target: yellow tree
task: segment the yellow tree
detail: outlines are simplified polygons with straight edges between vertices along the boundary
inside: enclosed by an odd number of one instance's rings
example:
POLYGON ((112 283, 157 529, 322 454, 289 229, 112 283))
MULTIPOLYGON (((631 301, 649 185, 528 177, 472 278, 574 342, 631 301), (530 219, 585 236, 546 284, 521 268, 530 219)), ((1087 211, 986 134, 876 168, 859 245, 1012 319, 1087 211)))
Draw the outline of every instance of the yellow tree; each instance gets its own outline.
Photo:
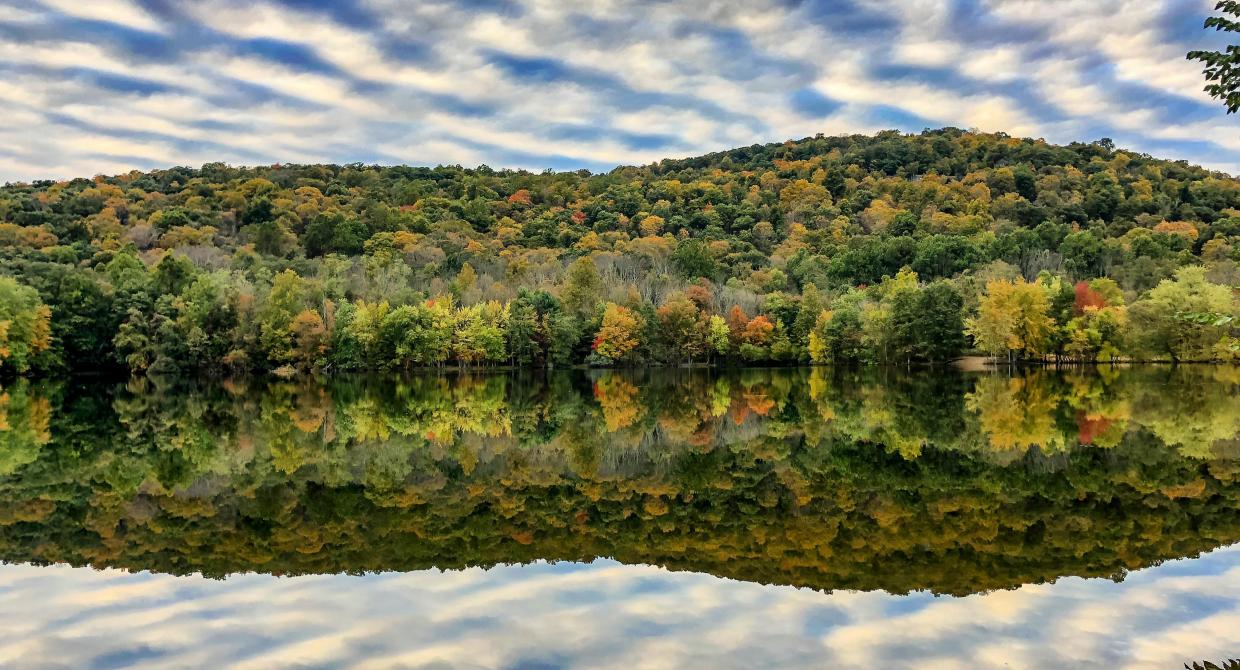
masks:
POLYGON ((1014 352, 1023 357, 1037 357, 1044 353, 1054 323, 1049 315, 1050 303, 1045 291, 1041 286, 1023 281, 993 280, 987 284, 986 291, 980 302, 977 316, 969 319, 966 325, 967 331, 980 349, 995 356, 1006 354, 1010 359, 1014 352))
POLYGON ((299 367, 306 369, 317 367, 327 350, 329 337, 324 321, 316 311, 307 309, 298 313, 294 318, 291 325, 294 343, 293 352, 293 358, 299 367))
POLYGON ((594 351, 599 355, 614 361, 622 360, 639 345, 638 336, 644 326, 641 317, 631 309, 609 302, 605 308, 602 324, 593 343, 594 351))
POLYGON ((813 328, 808 336, 808 349, 811 362, 818 364, 829 363, 831 355, 829 340, 826 330, 832 320, 833 312, 824 309, 820 313, 813 328))

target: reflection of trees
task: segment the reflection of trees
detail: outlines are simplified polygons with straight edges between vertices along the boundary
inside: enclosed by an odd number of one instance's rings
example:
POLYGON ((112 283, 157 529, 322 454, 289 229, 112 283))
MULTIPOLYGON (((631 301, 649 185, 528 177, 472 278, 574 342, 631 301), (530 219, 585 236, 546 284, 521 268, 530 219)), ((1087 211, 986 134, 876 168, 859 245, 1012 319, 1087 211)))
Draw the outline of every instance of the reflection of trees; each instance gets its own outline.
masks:
POLYGON ((1240 382, 1234 375, 1236 368, 1224 367, 1217 370, 1207 369, 1200 374, 1201 383, 1177 385, 1169 389, 1141 389, 1135 394, 1134 413, 1137 421, 1157 436, 1159 440, 1182 451, 1187 456, 1209 458, 1215 448, 1230 440, 1234 441, 1240 432, 1240 399, 1237 392, 1240 382))
POLYGON ((1064 447, 1063 436, 1055 424, 1054 412, 1061 400, 1041 378, 1045 374, 1040 371, 1024 377, 989 377, 980 379, 973 393, 968 395, 968 406, 977 416, 982 430, 992 448, 998 451, 1024 450, 1029 447, 1036 447, 1044 451, 1055 451, 1064 447))
POLYGON ((241 570, 293 573, 456 567, 538 559, 588 560, 601 555, 758 581, 832 588, 928 589, 959 594, 1070 575, 1109 575, 1239 540, 1237 378, 1218 370, 1161 369, 975 378, 953 373, 903 375, 887 371, 749 370, 733 374, 646 371, 581 375, 344 378, 322 385, 305 382, 202 384, 149 381, 80 396, 18 383, 1 394, 0 558, 218 574, 241 570))
POLYGON ((0 444, 0 477, 17 472, 21 467, 38 459, 40 449, 50 441, 49 429, 51 414, 50 402, 36 391, 32 393, 30 384, 23 379, 7 387, 0 387, 0 444))
POLYGON ((600 405, 608 432, 614 432, 633 425, 641 416, 643 407, 639 400, 639 390, 635 385, 621 376, 612 374, 605 376, 594 383, 594 396, 600 405))

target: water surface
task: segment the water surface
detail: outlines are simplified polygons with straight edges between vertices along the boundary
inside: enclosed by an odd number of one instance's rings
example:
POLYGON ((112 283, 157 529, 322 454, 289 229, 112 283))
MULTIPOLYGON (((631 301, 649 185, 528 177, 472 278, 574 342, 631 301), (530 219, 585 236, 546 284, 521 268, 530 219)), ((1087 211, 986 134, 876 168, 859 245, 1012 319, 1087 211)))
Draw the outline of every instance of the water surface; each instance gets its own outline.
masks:
POLYGON ((10 383, 0 399, 0 667, 462 667, 495 668, 678 667, 1171 667, 1240 653, 1240 458, 1240 371, 1234 368, 1134 368, 1012 374, 804 370, 362 377, 316 382, 59 381, 10 383))

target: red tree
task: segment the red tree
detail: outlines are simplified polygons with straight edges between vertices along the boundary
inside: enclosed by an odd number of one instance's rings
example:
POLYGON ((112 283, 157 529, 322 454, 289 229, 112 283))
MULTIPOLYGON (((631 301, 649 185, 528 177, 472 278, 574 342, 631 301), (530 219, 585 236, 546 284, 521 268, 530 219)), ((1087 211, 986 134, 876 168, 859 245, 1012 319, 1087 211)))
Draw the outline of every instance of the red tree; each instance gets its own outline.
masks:
POLYGON ((1084 281, 1080 281, 1075 286, 1075 292, 1074 313, 1081 316, 1088 307, 1101 309, 1107 306, 1106 301, 1101 294, 1091 288, 1088 283, 1084 281))

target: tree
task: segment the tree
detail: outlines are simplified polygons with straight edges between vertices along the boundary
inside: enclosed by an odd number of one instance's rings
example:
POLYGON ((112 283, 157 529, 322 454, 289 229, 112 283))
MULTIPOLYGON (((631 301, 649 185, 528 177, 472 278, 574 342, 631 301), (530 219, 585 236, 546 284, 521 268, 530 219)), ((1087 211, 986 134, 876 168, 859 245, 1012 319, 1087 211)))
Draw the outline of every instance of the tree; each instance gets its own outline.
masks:
POLYGON ((1102 273, 1103 247, 1102 241, 1089 231, 1078 231, 1066 236, 1060 246, 1060 252, 1064 258, 1064 265, 1072 276, 1085 278, 1094 277, 1102 273))
POLYGON ((468 304, 475 290, 477 283, 477 274, 471 263, 465 262, 452 284, 452 290, 457 299, 468 304))
POLYGON ((291 326, 294 342, 293 361, 302 369, 320 368, 323 356, 326 352, 330 340, 323 319, 317 312, 308 309, 300 312, 294 317, 291 326))
POLYGON ((537 338, 539 329, 538 315, 536 310, 532 304, 522 296, 510 304, 509 322, 506 330, 507 348, 512 364, 522 366, 531 365, 541 357, 542 349, 537 338))
POLYGON ((915 341, 912 322, 915 314, 920 286, 917 273, 905 267, 893 277, 884 277, 882 282, 870 292, 879 300, 866 302, 859 306, 865 343, 878 360, 909 363, 914 355, 915 341))
POLYGON ((28 371, 37 355, 49 349, 51 345, 51 311, 40 299, 38 292, 31 288, 20 284, 11 277, 0 276, 0 369, 7 368, 23 373, 28 371))
POLYGON ((1089 217, 1109 222, 1125 196, 1114 172, 1106 170, 1090 175, 1088 188, 1085 192, 1083 205, 1084 211, 1089 217))
POLYGON ((559 309, 546 313, 542 320, 542 333, 541 337, 546 343, 546 359, 549 364, 559 366, 570 365, 573 361, 575 351, 583 336, 581 325, 577 318, 559 309))
POLYGON ((1040 285, 1022 281, 995 280, 987 283, 985 296, 981 299, 977 316, 967 320, 966 330, 981 350, 994 355, 1011 355, 1015 352, 1023 357, 1036 357, 1043 354, 1054 322, 1049 315, 1050 304, 1045 291, 1040 285))
POLYGON ((807 348, 811 362, 818 364, 824 364, 831 362, 831 353, 827 331, 827 327, 832 319, 832 313, 827 310, 823 310, 816 321, 815 326, 808 336, 807 348))
POLYGON ((388 359, 383 357, 380 338, 382 326, 391 311, 388 302, 371 303, 361 300, 343 305, 337 312, 331 353, 328 359, 336 366, 345 369, 375 368, 387 363, 388 359))
POLYGON ((507 306, 492 301, 484 304, 470 306, 459 309, 454 317, 456 323, 452 337, 452 353, 459 364, 468 366, 500 362, 507 358, 505 328, 509 313, 507 306))
POLYGON ((639 315, 628 308, 607 302, 603 317, 602 326, 595 337, 592 347, 595 353, 611 361, 622 361, 638 347, 640 334, 644 327, 639 315))
POLYGON ((1144 298, 1133 303, 1129 311, 1135 344, 1145 354, 1177 361, 1231 360, 1240 352, 1240 339, 1233 334, 1240 309, 1231 289, 1207 281, 1204 267, 1193 266, 1179 269, 1173 280, 1163 280, 1144 298))
POLYGON ((949 281, 941 280, 927 286, 919 293, 911 330, 915 338, 915 356, 928 361, 949 361, 959 356, 965 345, 964 338, 963 297, 949 281))
POLYGON ((198 275, 182 294, 171 300, 170 310, 164 313, 168 318, 157 333, 157 357, 167 357, 169 367, 189 369, 217 369, 234 346, 234 335, 240 324, 240 317, 237 310, 238 293, 228 272, 219 272, 198 275))
POLYGON ((412 270, 394 241, 395 236, 388 232, 376 235, 366 242, 363 262, 366 277, 373 290, 373 295, 385 299, 391 299, 407 287, 412 270))
POLYGON ((717 272, 717 265, 709 250, 701 240, 690 239, 681 242, 671 256, 673 262, 684 277, 694 279, 699 277, 712 278, 717 272))
POLYGON ((719 356, 727 356, 731 350, 731 334, 729 326, 726 320, 722 317, 718 315, 713 315, 709 317, 707 332, 707 341, 708 349, 713 353, 719 356))
MULTIPOLYGON (((439 366, 445 363, 451 354, 456 323, 456 315, 451 299, 447 297, 440 297, 421 304, 406 305, 395 308, 384 318, 379 330, 380 347, 386 359, 380 365, 393 368, 408 368, 414 366, 439 366)), ((473 357, 472 350, 467 356, 473 357)))
POLYGON ((881 324, 886 333, 881 350, 888 360, 908 364, 921 356, 920 347, 923 341, 921 335, 917 330, 921 307, 920 299, 923 292, 919 285, 914 285, 908 289, 891 292, 883 297, 883 312, 886 317, 885 322, 881 324))
POLYGON ((775 326, 766 315, 757 315, 747 323, 741 337, 741 342, 757 347, 769 346, 775 326))
POLYGON ((144 373, 154 364, 158 354, 154 347, 155 328, 150 314, 137 308, 131 308, 127 317, 118 328, 113 344, 118 360, 129 369, 131 373, 144 373))
POLYGON ((177 253, 166 253, 155 267, 152 274, 153 288, 160 294, 178 294, 185 290, 193 280, 198 270, 189 259, 177 253))
POLYGON ((1121 354, 1123 349, 1123 336, 1126 326, 1126 311, 1119 307, 1089 305, 1083 308, 1079 315, 1073 317, 1064 327, 1064 350, 1069 356, 1078 360, 1092 361, 1101 360, 1108 361, 1113 360, 1121 354))
POLYGON ((342 213, 334 212, 325 214, 318 214, 307 225, 302 237, 302 242, 308 257, 316 257, 331 253, 354 255, 362 253, 369 232, 364 221, 354 218, 346 218, 342 213))
POLYGON ((590 321, 601 298, 602 283, 597 266, 591 257, 581 257, 572 263, 568 268, 564 286, 560 297, 565 309, 570 314, 583 321, 590 321))
POLYGON ((1076 315, 1082 315, 1087 308, 1100 309, 1106 307, 1107 303, 1101 294, 1091 288, 1088 282, 1084 281, 1078 281, 1074 286, 1074 299, 1073 310, 1076 315))
POLYGON ((729 311, 726 321, 729 329, 729 336, 733 348, 739 347, 742 342, 743 334, 749 321, 749 318, 743 309, 738 305, 733 305, 729 311))
POLYGON ((271 287, 258 313, 259 339, 262 352, 270 361, 280 364, 291 362, 294 358, 294 335, 292 324, 294 317, 307 306, 310 288, 306 280, 292 270, 285 270, 273 278, 271 287))
POLYGON ((791 335, 794 342, 802 347, 807 346, 809 336, 819 316, 825 307, 825 301, 817 287, 812 283, 807 283, 802 290, 802 294, 796 318, 793 324, 791 335))
MULTIPOLYGON (((1215 51, 1194 50, 1187 54, 1187 59, 1199 61, 1204 64, 1203 74, 1208 82, 1204 89, 1210 96, 1223 102, 1229 114, 1237 112, 1240 108, 1240 46, 1230 45, 1223 52, 1215 51)), ((1240 17, 1240 0, 1220 0, 1215 6, 1216 11, 1222 12, 1223 16, 1213 16, 1205 19, 1204 28, 1233 33, 1240 32, 1240 20, 1231 17, 1240 17)))
POLYGON ((661 340, 667 360, 674 362, 686 361, 690 362, 705 351, 706 328, 697 306, 683 294, 673 296, 662 306, 656 312, 660 330, 661 340))
POLYGON ((256 250, 260 253, 279 256, 284 254, 288 248, 296 243, 296 238, 285 226, 277 215, 274 204, 268 196, 263 195, 256 198, 243 213, 241 219, 245 235, 253 242, 256 250))
POLYGON ((649 215, 642 219, 639 224, 639 228, 643 236, 654 236, 659 234, 665 224, 665 220, 661 217, 656 215, 649 215))
POLYGON ((126 312, 117 312, 113 289, 104 276, 94 270, 48 262, 41 262, 21 266, 21 283, 36 290, 41 300, 51 311, 51 345, 45 353, 46 368, 58 370, 98 369, 108 367, 114 360, 113 339, 126 312))
POLYGON ((817 320, 810 345, 811 360, 816 363, 844 363, 861 361, 866 357, 861 312, 861 308, 867 298, 862 291, 854 289, 832 301, 830 308, 822 312, 817 320))

